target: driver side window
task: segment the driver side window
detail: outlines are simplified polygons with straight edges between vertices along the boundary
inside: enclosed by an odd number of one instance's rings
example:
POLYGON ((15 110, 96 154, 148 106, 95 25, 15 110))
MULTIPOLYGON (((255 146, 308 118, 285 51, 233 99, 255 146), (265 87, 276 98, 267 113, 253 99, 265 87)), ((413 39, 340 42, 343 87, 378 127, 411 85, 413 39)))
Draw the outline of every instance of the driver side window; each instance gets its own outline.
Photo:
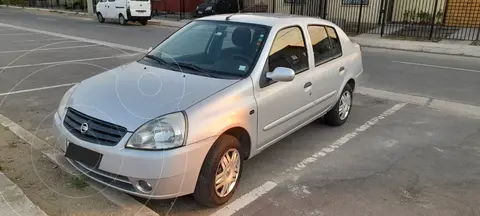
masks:
POLYGON ((297 26, 293 26, 280 30, 277 34, 272 45, 268 59, 268 71, 272 71, 279 67, 283 67, 290 68, 294 70, 296 74, 298 74, 308 69, 308 56, 304 38, 301 28, 297 26))

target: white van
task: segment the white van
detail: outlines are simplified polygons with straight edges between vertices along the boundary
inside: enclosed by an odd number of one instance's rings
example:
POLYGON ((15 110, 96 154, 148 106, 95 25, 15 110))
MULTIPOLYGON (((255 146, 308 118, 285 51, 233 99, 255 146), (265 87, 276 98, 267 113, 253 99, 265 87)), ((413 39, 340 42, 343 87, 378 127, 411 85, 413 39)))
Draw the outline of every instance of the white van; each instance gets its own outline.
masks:
POLYGON ((151 19, 151 4, 150 0, 98 0, 96 7, 98 22, 103 23, 107 19, 114 19, 118 20, 121 25, 125 25, 129 21, 137 21, 144 25, 151 19))

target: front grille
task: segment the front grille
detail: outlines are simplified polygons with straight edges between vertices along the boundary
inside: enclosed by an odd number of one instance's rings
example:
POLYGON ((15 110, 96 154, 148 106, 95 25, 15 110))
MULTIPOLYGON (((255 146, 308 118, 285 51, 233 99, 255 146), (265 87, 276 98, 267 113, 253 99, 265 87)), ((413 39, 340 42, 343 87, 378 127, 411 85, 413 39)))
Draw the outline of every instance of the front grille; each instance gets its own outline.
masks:
POLYGON ((127 131, 127 129, 123 127, 110 123, 91 117, 71 108, 68 108, 65 118, 63 123, 67 130, 75 136, 80 139, 92 143, 108 146, 115 146, 123 138, 127 131), (81 132, 81 124, 88 123, 88 130, 84 133, 81 132))

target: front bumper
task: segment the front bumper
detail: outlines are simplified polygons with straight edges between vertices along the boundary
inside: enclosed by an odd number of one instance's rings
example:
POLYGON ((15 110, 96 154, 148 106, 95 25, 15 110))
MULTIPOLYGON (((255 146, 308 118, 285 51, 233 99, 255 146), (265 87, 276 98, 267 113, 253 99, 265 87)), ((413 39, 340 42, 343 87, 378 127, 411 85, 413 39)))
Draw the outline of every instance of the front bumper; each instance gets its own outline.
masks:
POLYGON ((99 153, 103 155, 100 165, 96 168, 85 165, 67 158, 69 162, 85 175, 98 182, 126 193, 141 197, 155 199, 168 199, 193 193, 202 164, 210 148, 215 141, 215 137, 203 140, 180 148, 163 151, 152 151, 129 149, 124 147, 132 133, 127 133, 116 146, 104 146, 83 141, 79 139, 69 132, 63 125, 62 120, 56 112, 54 119, 54 124, 56 140, 55 147, 65 153, 67 146, 67 141, 99 153), (153 186, 153 190, 149 194, 137 189, 138 181, 143 180, 153 186))
POLYGON ((216 14, 214 10, 196 10, 196 16, 199 17, 207 16, 216 14))

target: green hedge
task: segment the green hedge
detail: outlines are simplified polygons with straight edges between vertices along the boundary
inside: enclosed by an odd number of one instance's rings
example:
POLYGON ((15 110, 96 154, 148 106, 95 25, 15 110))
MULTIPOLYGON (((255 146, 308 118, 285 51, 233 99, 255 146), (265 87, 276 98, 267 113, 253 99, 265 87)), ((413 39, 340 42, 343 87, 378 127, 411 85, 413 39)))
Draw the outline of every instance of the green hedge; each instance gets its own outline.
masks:
POLYGON ((28 5, 28 0, 27 1, 25 0, 0 0, 0 4, 11 5, 17 6, 21 6, 24 7, 28 5))

